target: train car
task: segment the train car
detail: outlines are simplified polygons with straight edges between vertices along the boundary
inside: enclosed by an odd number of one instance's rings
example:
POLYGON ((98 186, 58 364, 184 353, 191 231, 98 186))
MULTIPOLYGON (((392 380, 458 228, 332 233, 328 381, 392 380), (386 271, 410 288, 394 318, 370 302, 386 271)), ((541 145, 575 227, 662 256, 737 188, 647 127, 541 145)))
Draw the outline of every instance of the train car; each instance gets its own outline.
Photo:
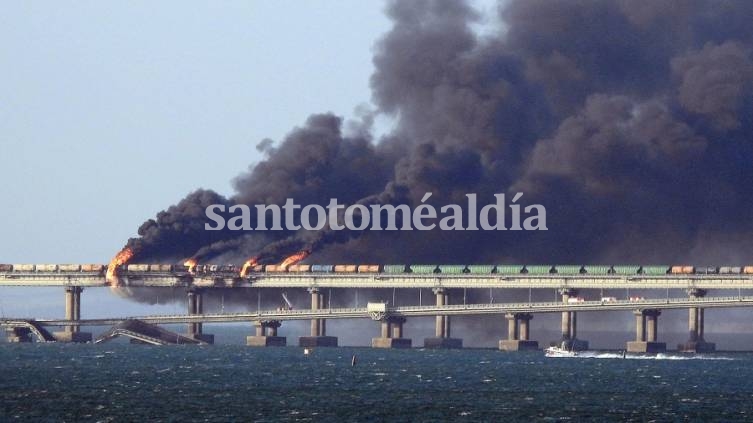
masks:
POLYGON ((467 266, 466 267, 467 273, 474 274, 489 274, 494 273, 495 269, 495 266, 491 265, 469 265, 467 266))
POLYGON ((354 273, 358 270, 356 265, 335 265, 334 268, 334 272, 337 273, 354 273))
POLYGON ((526 265, 521 271, 521 273, 526 273, 530 275, 542 275, 549 274, 554 272, 554 267, 547 265, 526 265))
POLYGON ((163 273, 170 272, 172 268, 172 266, 168 264, 150 264, 149 267, 149 271, 152 272, 159 273, 163 273))
POLYGON ((383 265, 382 269, 383 273, 392 274, 399 274, 406 273, 406 265, 402 264, 386 264, 388 265, 383 265))
POLYGON ((556 265, 553 269, 553 273, 568 275, 576 275, 584 273, 583 267, 578 265, 556 265))
POLYGON ((723 266, 719 268, 719 274, 738 274, 742 273, 742 267, 736 266, 723 266))
POLYGON ((126 266, 126 271, 131 272, 133 272, 144 273, 149 271, 149 265, 147 264, 129 264, 127 265, 126 266))
POLYGON ((62 264, 58 266, 59 271, 62 272, 80 272, 82 267, 80 264, 62 264))
POLYGON ((380 269, 380 265, 358 265, 357 268, 357 272, 360 273, 379 273, 380 269))
POLYGON ((695 270, 693 266, 687 266, 677 265, 675 266, 671 266, 669 273, 674 274, 693 274, 695 270))
POLYGON ((611 267, 612 273, 616 275, 623 275, 625 276, 638 274, 640 272, 641 266, 635 265, 616 265, 611 267))
POLYGON ((718 268, 713 266, 694 266, 694 273, 697 274, 718 274, 718 268))
POLYGON ((0 272, 11 272, 13 269, 13 265, 11 264, 0 264, 0 272))
POLYGON ((742 273, 747 274, 753 274, 753 266, 744 266, 742 272, 742 273))
POLYGON ((420 274, 429 274, 438 273, 439 269, 437 265, 409 265, 408 268, 411 273, 420 274))
POLYGON ((274 264, 264 265, 264 271, 267 272, 274 273, 287 272, 287 268, 284 266, 274 264))
POLYGON ((302 273, 306 273, 311 272, 311 265, 307 264, 296 264, 288 266, 288 270, 289 272, 302 273))
POLYGON ((168 271, 175 273, 187 273, 189 270, 189 266, 181 264, 174 264, 170 266, 170 270, 168 271))
POLYGON ((670 271, 670 266, 660 265, 652 265, 650 266, 641 266, 640 274, 657 276, 662 275, 667 275, 670 271))
POLYGON ((449 274, 460 274, 467 273, 466 271, 467 269, 465 265, 439 265, 438 268, 438 273, 449 274))
POLYGON ((496 273, 501 274, 511 274, 509 275, 515 274, 528 273, 522 271, 526 268, 524 265, 496 265, 495 270, 496 268, 496 273))
POLYGON ((219 272, 224 273, 237 273, 240 271, 239 270, 235 265, 231 264, 226 264, 228 265, 221 265, 219 269, 219 272))
POLYGON ((14 264, 12 265, 14 273, 15 272, 31 272, 35 271, 36 265, 32 264, 14 264))
POLYGON ((317 273, 330 273, 334 271, 334 266, 332 265, 318 265, 314 264, 316 265, 312 265, 311 270, 312 272, 317 273))
POLYGON ((36 266, 36 272, 46 272, 44 273, 53 272, 57 272, 59 267, 57 264, 39 264, 37 265, 36 266))
POLYGON ((613 271, 611 266, 597 265, 587 265, 583 267, 583 273, 591 275, 607 275, 612 273, 613 271))
POLYGON ((98 273, 103 272, 107 267, 106 265, 100 264, 85 264, 81 265, 81 272, 98 273))

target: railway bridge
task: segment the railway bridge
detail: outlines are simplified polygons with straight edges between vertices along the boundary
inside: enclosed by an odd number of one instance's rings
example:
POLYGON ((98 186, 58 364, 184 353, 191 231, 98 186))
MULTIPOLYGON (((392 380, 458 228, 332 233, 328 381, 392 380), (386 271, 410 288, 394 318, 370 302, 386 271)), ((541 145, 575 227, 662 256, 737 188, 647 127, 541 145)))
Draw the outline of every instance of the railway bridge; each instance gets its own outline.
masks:
POLYGON ((57 327, 63 329, 52 334, 57 341, 84 342, 93 340, 91 334, 80 331, 82 327, 94 325, 117 325, 130 319, 152 324, 182 323, 187 325, 186 337, 211 344, 212 336, 203 332, 203 324, 226 322, 252 322, 257 330, 247 338, 249 345, 261 346, 286 345, 286 339, 278 334, 279 325, 288 320, 311 320, 311 334, 298 339, 301 346, 337 346, 337 338, 327 334, 326 323, 329 319, 371 318, 379 321, 380 329, 371 344, 376 347, 409 347, 412 341, 404 336, 404 326, 411 317, 435 316, 435 336, 424 339, 424 346, 430 348, 456 348, 462 346, 462 339, 453 337, 451 316, 495 314, 507 319, 508 337, 499 341, 500 350, 516 350, 539 348, 530 335, 530 320, 538 313, 561 313, 561 342, 572 348, 587 348, 587 342, 577 337, 579 314, 591 311, 633 310, 636 317, 636 337, 625 346, 632 352, 658 352, 666 350, 666 344, 660 341, 658 321, 663 309, 688 309, 689 340, 678 347, 681 351, 698 352, 714 351, 715 345, 705 339, 705 309, 752 306, 753 297, 742 295, 743 290, 753 289, 753 274, 598 274, 464 274, 304 273, 253 273, 244 277, 232 274, 199 275, 168 272, 124 272, 118 275, 116 284, 126 287, 184 288, 186 292, 187 315, 126 317, 119 319, 81 319, 81 295, 85 289, 111 286, 101 272, 0 272, 0 286, 58 286, 64 289, 65 318, 61 320, 41 319, 7 319, 0 321, 9 331, 9 340, 26 342, 34 332, 28 327, 57 327), (203 296, 207 288, 228 290, 281 288, 307 290, 311 298, 311 308, 300 310, 273 310, 227 314, 207 313, 203 305, 203 296), (385 289, 431 289, 434 297, 431 305, 394 307, 370 303, 371 308, 329 308, 326 293, 339 289, 385 289), (560 300, 551 302, 460 304, 459 292, 477 289, 502 289, 532 292, 540 290, 556 290, 560 300), (579 293, 605 289, 652 290, 665 298, 616 297, 582 298, 579 293), (684 292, 686 296, 669 298, 669 290, 684 292), (723 296, 706 296, 709 290, 725 292, 723 296))

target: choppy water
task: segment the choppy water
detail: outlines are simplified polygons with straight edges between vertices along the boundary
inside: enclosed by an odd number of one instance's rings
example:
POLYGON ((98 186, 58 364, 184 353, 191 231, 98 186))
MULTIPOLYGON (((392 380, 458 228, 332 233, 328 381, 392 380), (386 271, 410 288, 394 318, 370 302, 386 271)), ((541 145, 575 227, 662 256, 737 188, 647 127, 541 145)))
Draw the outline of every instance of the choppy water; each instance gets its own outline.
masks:
POLYGON ((306 357, 299 347, 257 349, 234 345, 157 347, 125 344, 96 345, 4 344, 0 346, 0 420, 139 421, 145 419, 171 421, 440 421, 591 420, 595 421, 698 420, 744 421, 753 419, 753 354, 741 353, 692 356, 673 354, 622 360, 616 353, 593 353, 587 358, 545 358, 542 353, 507 353, 491 350, 430 351, 426 350, 378 350, 366 348, 319 348, 306 357), (351 367, 351 356, 357 355, 357 366, 351 367))

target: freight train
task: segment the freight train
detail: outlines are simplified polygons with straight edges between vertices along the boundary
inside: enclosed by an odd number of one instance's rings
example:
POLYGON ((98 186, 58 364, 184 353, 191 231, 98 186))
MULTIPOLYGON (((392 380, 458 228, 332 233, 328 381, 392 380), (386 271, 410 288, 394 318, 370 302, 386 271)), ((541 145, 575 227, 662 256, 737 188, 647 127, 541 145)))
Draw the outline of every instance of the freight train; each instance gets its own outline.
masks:
MULTIPOLYGON (((514 275, 518 274, 541 275, 605 275, 620 276, 639 275, 650 276, 673 275, 703 275, 714 274, 725 275, 748 274, 753 275, 753 266, 715 266, 623 265, 606 266, 601 265, 416 265, 339 264, 335 265, 309 264, 297 264, 286 266, 269 264, 251 266, 247 275, 270 273, 324 273, 347 274, 351 273, 372 274, 495 274, 514 275)), ((236 276, 240 275, 241 267, 232 264, 220 265, 197 265, 192 267, 174 264, 128 264, 117 267, 117 274, 140 273, 161 273, 236 276)), ((96 264, 0 264, 0 273, 91 273, 104 274, 108 266, 96 264)))
POLYGON ((47 273, 51 273, 55 272, 62 273, 103 273, 107 270, 107 265, 97 264, 0 264, 0 272, 47 273))

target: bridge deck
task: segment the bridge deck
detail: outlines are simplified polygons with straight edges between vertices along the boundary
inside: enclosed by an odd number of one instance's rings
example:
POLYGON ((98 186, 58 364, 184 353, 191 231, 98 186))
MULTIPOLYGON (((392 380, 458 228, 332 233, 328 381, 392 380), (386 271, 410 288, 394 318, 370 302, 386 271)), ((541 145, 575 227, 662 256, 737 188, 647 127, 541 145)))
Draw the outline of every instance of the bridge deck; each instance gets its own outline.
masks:
MULTIPOLYGON (((255 288, 417 288, 558 288, 605 289, 624 288, 647 289, 753 289, 753 275, 744 274, 724 275, 713 274, 705 275, 585 275, 517 275, 491 274, 487 275, 471 274, 334 274, 254 274, 246 278, 237 277, 176 275, 171 273, 132 273, 119 276, 119 285, 135 287, 180 287, 255 288)), ((102 275, 88 273, 38 273, 2 272, 0 276, 0 286, 67 286, 100 287, 109 286, 102 275)))
MULTIPOLYGON (((547 313, 567 311, 585 312, 590 311, 610 311, 650 309, 680 309, 693 307, 714 308, 748 307, 753 306, 753 295, 732 297, 681 298, 651 299, 636 301, 627 301, 623 300, 610 302, 588 301, 576 303, 549 302, 472 304, 458 305, 389 307, 386 312, 391 316, 409 317, 447 315, 471 315, 516 313, 520 312, 533 313, 547 313)), ((220 314, 146 316, 130 318, 151 324, 243 322, 271 320, 306 320, 319 318, 334 319, 371 318, 366 308, 335 308, 316 310, 275 310, 255 312, 220 314)), ((36 319, 38 324, 50 326, 85 325, 114 325, 128 319, 124 318, 105 318, 103 319, 84 319, 77 321, 58 319, 36 319)), ((18 322, 19 319, 0 319, 0 325, 7 325, 11 322, 18 322)))

